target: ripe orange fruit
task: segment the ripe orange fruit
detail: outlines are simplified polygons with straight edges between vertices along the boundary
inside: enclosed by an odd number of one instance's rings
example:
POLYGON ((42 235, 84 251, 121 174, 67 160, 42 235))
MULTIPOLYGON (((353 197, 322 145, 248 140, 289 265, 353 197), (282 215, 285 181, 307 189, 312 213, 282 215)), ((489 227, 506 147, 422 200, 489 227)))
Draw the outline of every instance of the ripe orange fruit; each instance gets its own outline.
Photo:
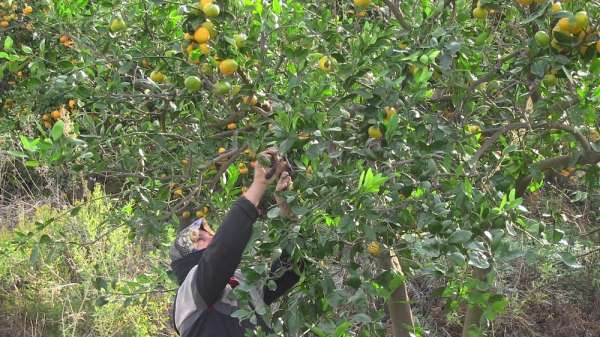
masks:
POLYGON ((517 0, 518 3, 522 6, 528 6, 532 4, 533 2, 533 0, 517 0))
POLYGON ((33 12, 33 8, 31 6, 27 6, 23 8, 23 13, 24 15, 28 15, 32 13, 33 12))
POLYGON ((61 114, 59 110, 55 110, 51 112, 51 117, 55 120, 56 120, 60 119, 61 115, 61 114))
POLYGON ((51 118, 49 114, 43 114, 42 116, 42 120, 45 121, 50 121, 50 117, 51 118))
POLYGON ((237 128, 237 127, 236 123, 231 123, 227 124, 227 129, 229 130, 233 130, 237 128))
POLYGON ((194 39, 200 44, 208 42, 210 38, 210 33, 208 29, 204 27, 200 27, 195 31, 194 35, 194 39))
POLYGON ((368 133, 369 137, 373 138, 374 139, 378 139, 382 137, 383 135, 381 131, 378 127, 372 126, 370 128, 369 126, 368 133))
POLYGON ((254 106, 257 104, 257 99, 256 95, 251 95, 253 96, 245 96, 242 98, 242 102, 245 104, 249 105, 254 106))
POLYGON ((238 65, 236 61, 232 59, 226 59, 221 62, 220 61, 219 68, 220 72, 224 75, 230 75, 236 72, 238 68, 238 65))
POLYGON ((376 257, 380 256, 381 252, 381 245, 377 242, 373 241, 369 243, 367 247, 367 252, 371 255, 375 257, 376 257))
POLYGON ((192 53, 195 47, 195 42, 194 44, 193 42, 189 44, 186 48, 186 52, 188 55, 192 53))
POLYGON ((239 172, 243 175, 248 174, 249 170, 248 169, 244 163, 240 163, 238 166, 239 172))
POLYGON ((210 48, 208 44, 204 43, 202 44, 200 44, 199 47, 200 50, 203 55, 208 55, 210 51, 210 48))
POLYGON ((393 107, 388 106, 384 108, 384 110, 386 114, 385 118, 384 116, 384 121, 388 121, 397 113, 395 108, 393 107))
POLYGON ((73 99, 70 99, 68 102, 68 106, 71 110, 75 108, 77 104, 77 101, 73 99))
POLYGON ((371 4, 371 0, 354 0, 354 5, 358 7, 363 8, 367 7, 371 4))
POLYGON ((566 32, 572 32, 574 26, 569 19, 570 18, 563 17, 558 21, 557 25, 561 31, 566 32))
POLYGON ((8 21, 5 20, 0 22, 0 27, 5 28, 9 27, 9 25, 10 25, 8 21))
POLYGON ((178 188, 174 190, 173 195, 173 196, 178 198, 183 196, 183 190, 180 188, 178 188))
POLYGON ((327 72, 331 71, 332 63, 331 58, 327 56, 324 56, 319 59, 319 68, 324 71, 327 72))
POLYGON ((252 169, 256 168, 257 164, 257 160, 254 160, 250 162, 250 167, 254 168, 252 169))
POLYGON ((304 141, 304 140, 308 140, 310 138, 310 134, 306 132, 303 131, 299 133, 297 137, 299 138, 297 139, 304 141))

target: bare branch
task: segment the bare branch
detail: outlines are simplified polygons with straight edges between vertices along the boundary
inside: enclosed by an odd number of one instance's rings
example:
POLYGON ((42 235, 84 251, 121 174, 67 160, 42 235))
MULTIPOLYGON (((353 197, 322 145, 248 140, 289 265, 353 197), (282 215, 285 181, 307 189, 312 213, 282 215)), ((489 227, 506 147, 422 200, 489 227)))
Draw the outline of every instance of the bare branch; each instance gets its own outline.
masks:
POLYGON ((499 138, 503 134, 511 130, 524 129, 537 130, 541 129, 546 130, 560 130, 565 131, 573 135, 580 144, 584 151, 584 153, 593 152, 593 151, 589 142, 583 134, 572 127, 564 124, 553 122, 546 122, 532 125, 524 122, 522 123, 515 123, 507 125, 503 127, 492 128, 483 130, 481 134, 493 134, 484 143, 473 156, 471 160, 472 164, 476 163, 481 157, 499 138))
POLYGON ((384 1, 391 11, 394 16, 398 21, 403 28, 410 31, 412 27, 411 26, 406 20, 404 15, 398 4, 393 2, 392 0, 384 0, 384 1))
POLYGON ((255 128, 252 126, 248 126, 246 127, 234 130, 230 130, 217 133, 209 137, 213 138, 228 137, 237 134, 245 132, 248 132, 255 131, 255 128))

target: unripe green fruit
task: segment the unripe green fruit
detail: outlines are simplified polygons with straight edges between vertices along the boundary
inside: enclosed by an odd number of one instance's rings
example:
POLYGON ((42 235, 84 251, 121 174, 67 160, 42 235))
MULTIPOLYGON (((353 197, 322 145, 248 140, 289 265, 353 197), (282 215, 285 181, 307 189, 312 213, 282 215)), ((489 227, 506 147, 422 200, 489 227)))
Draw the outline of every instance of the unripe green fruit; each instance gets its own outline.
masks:
POLYGON ((230 92, 231 90, 231 84, 227 82, 217 82, 214 86, 213 88, 213 92, 217 95, 224 95, 230 92))
POLYGON ((111 22, 110 26, 109 27, 110 31, 114 33, 114 32, 118 32, 126 29, 126 25, 123 19, 119 18, 114 18, 111 22))
POLYGON ((184 84, 186 88, 189 92, 195 92, 199 90, 201 88, 202 82, 197 76, 189 76, 185 79, 184 84))
POLYGON ((207 4, 209 5, 205 5, 202 10, 207 17, 215 17, 219 15, 220 13, 220 8, 218 5, 214 4, 207 4))
POLYGON ((584 29, 586 29, 589 23, 589 20, 588 15, 586 11, 580 11, 575 14, 575 26, 583 30, 584 29))
POLYGON ((556 85, 557 81, 556 76, 553 74, 546 74, 544 77, 543 82, 546 86, 551 87, 556 85))
POLYGON ((247 38, 246 35, 242 33, 243 34, 238 34, 234 35, 234 40, 235 44, 238 49, 242 48, 246 45, 245 44, 247 38))
POLYGON ((536 42, 539 46, 547 46, 550 42, 550 38, 549 34, 544 31, 537 31, 534 37, 536 42))

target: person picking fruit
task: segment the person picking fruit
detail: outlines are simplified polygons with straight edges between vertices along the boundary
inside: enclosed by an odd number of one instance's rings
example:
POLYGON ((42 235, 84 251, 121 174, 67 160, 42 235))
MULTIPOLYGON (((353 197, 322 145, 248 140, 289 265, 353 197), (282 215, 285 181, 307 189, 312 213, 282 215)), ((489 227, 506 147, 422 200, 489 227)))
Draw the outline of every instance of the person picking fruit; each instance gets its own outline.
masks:
MULTIPOLYGON (((232 295, 232 290, 242 283, 251 297, 250 304, 254 310, 269 305, 291 288, 298 282, 299 277, 293 270, 288 252, 283 252, 280 258, 272 264, 271 275, 276 272, 281 276, 271 279, 275 282, 276 288, 261 287, 246 283, 244 276, 238 268, 245 248, 251 237, 253 224, 259 216, 259 205, 268 187, 277 179, 276 192, 285 191, 292 183, 291 177, 287 172, 283 173, 288 167, 287 161, 283 160, 275 149, 269 149, 259 154, 271 159, 271 167, 258 163, 255 169, 253 182, 244 194, 232 206, 215 234, 204 218, 199 218, 189 225, 180 230, 170 250, 172 269, 177 279, 179 287, 174 303, 173 314, 174 328, 183 337, 243 337, 245 333, 259 327, 265 331, 270 331, 270 325, 257 315, 257 325, 253 324, 247 319, 241 319, 231 316, 238 308, 238 302, 232 295)), ((283 198, 276 198, 282 209, 287 207, 283 198)))

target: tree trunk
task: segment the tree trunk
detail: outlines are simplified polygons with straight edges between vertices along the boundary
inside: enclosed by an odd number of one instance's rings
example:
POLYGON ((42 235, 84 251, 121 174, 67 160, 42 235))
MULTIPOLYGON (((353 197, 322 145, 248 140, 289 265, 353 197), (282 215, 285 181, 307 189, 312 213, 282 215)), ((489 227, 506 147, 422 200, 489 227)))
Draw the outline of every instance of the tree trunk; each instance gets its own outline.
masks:
MULTIPOLYGON (((463 329, 461 337, 469 337, 469 332, 473 327, 480 328, 480 322, 482 314, 482 311, 479 305, 475 305, 473 306, 468 306, 464 322, 463 329)), ((485 280, 487 275, 490 271, 491 267, 487 269, 482 269, 474 267, 472 269, 472 277, 477 279, 483 281, 485 280)))
MULTIPOLYGON (((393 337, 410 337, 411 333, 415 334, 414 327, 414 321, 409 300, 406 283, 403 283, 394 290, 388 302, 388 307, 392 324, 393 337)), ((383 262, 386 268, 391 270, 400 275, 404 276, 399 260, 393 251, 390 251, 389 256, 384 256, 383 262)))

